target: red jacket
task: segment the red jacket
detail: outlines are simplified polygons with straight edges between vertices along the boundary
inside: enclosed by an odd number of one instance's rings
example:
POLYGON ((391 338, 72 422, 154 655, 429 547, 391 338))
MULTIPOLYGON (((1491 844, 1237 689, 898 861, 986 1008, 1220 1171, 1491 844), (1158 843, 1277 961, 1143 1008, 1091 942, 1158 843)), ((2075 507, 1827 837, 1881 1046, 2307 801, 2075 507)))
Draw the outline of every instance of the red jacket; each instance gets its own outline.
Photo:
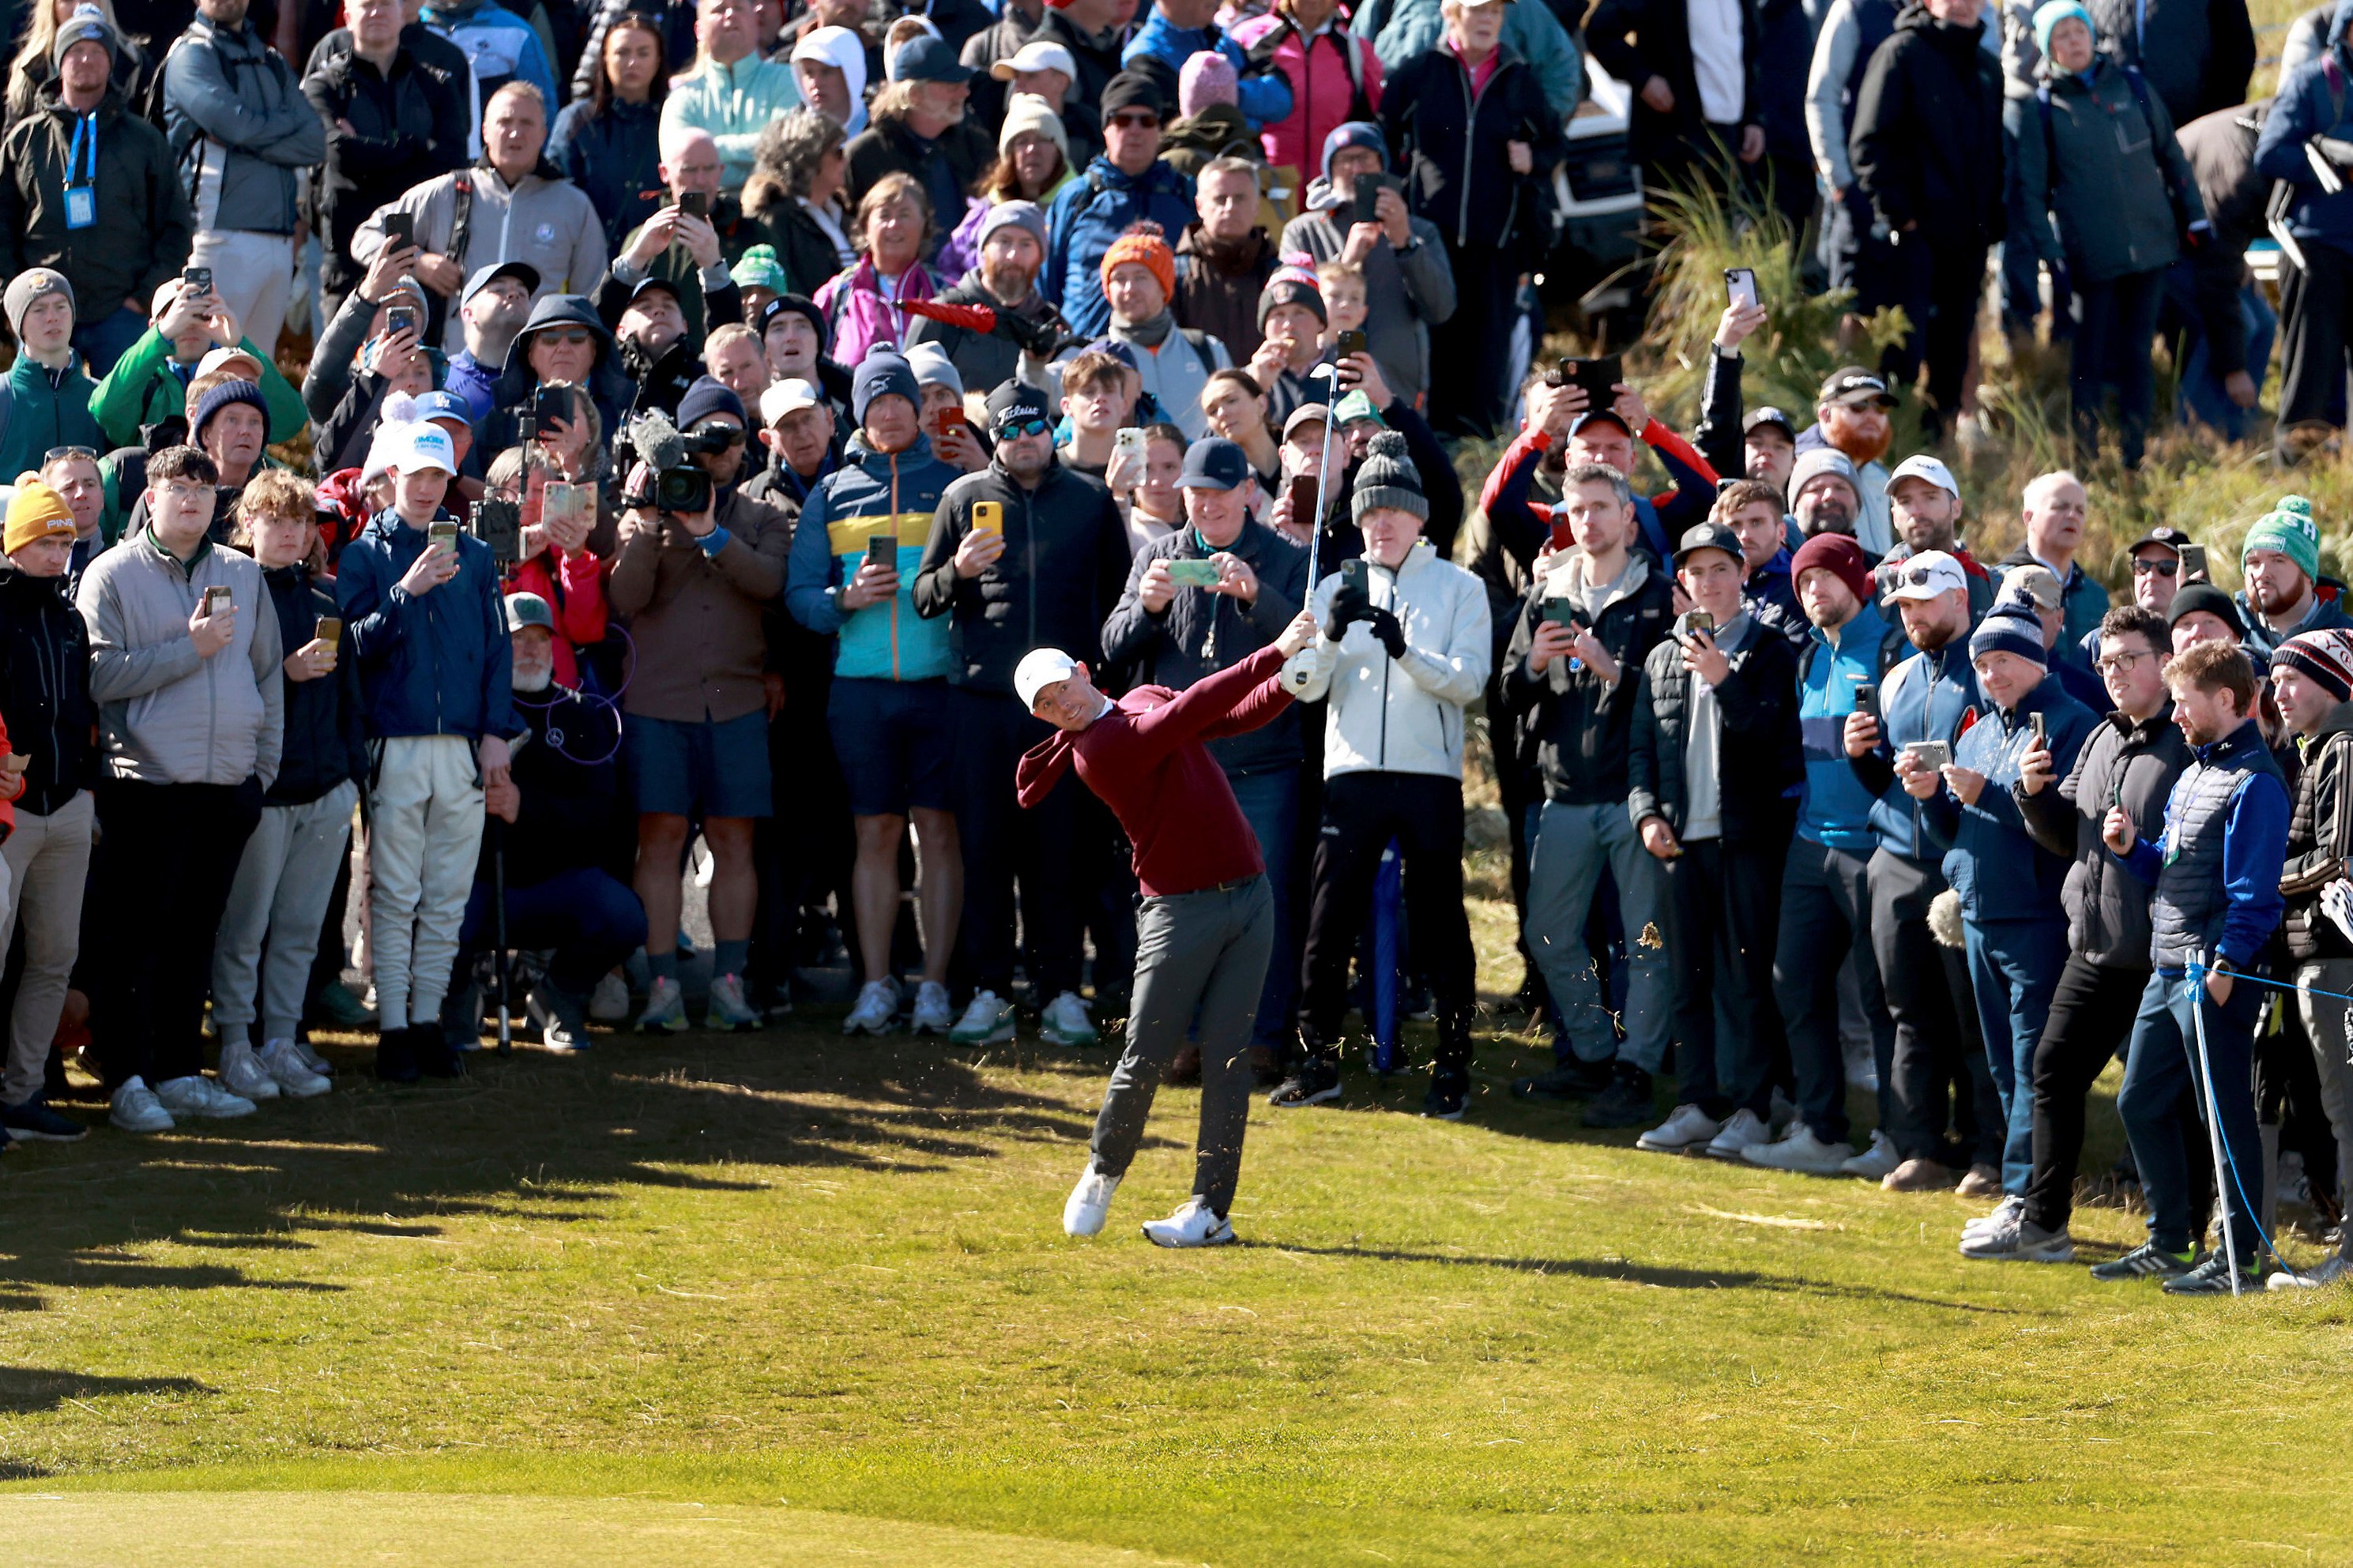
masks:
POLYGON ((1229 35, 1256 65, 1272 64, 1292 86, 1293 110, 1288 118, 1264 125, 1261 138, 1270 165, 1295 167, 1302 184, 1323 174, 1323 147, 1331 132, 1350 121, 1376 121, 1382 89, 1382 64, 1368 42, 1347 32, 1347 17, 1335 12, 1325 30, 1311 40, 1303 37, 1288 16, 1278 11, 1237 24, 1229 35), (1353 74, 1345 50, 1356 56, 1353 74))
POLYGON ((507 594, 532 593, 544 599, 554 610, 557 632, 553 646, 554 683, 576 690, 581 678, 575 648, 601 643, 607 632, 607 614, 599 559, 586 550, 561 556, 557 570, 550 572, 549 557, 561 553, 551 547, 512 568, 503 589, 507 594))
MULTIPOLYGON (((4 841, 14 830, 16 823, 16 811, 13 795, 7 800, 0 801, 0 841, 4 841)), ((8 741, 5 722, 0 722, 0 755, 11 755, 13 749, 8 741)), ((14 775, 18 782, 16 794, 22 794, 22 782, 26 775, 20 773, 14 775)))
POLYGON ((1155 685, 1134 689, 1082 731, 1059 731, 1023 755, 1017 768, 1018 798, 1025 808, 1038 805, 1073 764, 1082 779, 1114 813, 1132 841, 1134 871, 1145 896, 1170 896, 1198 891, 1264 873, 1257 842, 1220 768, 1203 742, 1246 731, 1271 721, 1290 700, 1278 682, 1285 656, 1273 644, 1178 693, 1155 685))

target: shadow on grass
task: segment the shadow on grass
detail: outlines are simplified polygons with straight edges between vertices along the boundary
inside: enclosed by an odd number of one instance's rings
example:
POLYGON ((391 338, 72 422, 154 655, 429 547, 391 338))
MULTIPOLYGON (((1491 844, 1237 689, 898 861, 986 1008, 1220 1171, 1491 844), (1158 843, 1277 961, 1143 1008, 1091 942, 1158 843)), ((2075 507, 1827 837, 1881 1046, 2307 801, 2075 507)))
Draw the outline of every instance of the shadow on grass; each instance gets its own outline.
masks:
POLYGON ((27 1414, 47 1411, 69 1402, 111 1395, 209 1393, 215 1392, 196 1380, 184 1377, 116 1377, 43 1368, 0 1366, 0 1414, 27 1414))
POLYGON ((1404 1263, 1419 1263, 1624 1282, 1670 1289, 1745 1289, 1804 1294, 1884 1304, 1905 1304, 1992 1315, 2021 1315, 2015 1310, 1867 1287, 1738 1269, 1704 1270, 1640 1264, 1625 1259, 1512 1258, 1423 1252, 1395 1248, 1242 1240, 1236 1246, 1311 1256, 1404 1263))
MULTIPOLYGON (((1055 1099, 988 1082, 976 1065, 916 1040, 845 1044, 818 1022, 741 1037, 599 1037, 593 1052, 564 1058, 533 1051, 471 1056, 464 1081, 396 1089, 372 1079, 373 1050, 325 1040, 321 1047, 341 1069, 332 1093, 308 1102, 273 1102, 242 1121, 195 1124, 159 1138, 135 1138, 99 1126, 82 1144, 38 1146, 9 1159, 10 1224, 0 1242, 0 1310, 44 1310, 50 1291, 77 1289, 342 1290, 332 1279, 303 1278, 307 1230, 348 1232, 394 1240, 431 1240, 439 1216, 487 1215, 546 1224, 603 1215, 635 1188, 754 1192, 769 1185, 761 1170, 934 1171, 996 1156, 1003 1142, 1082 1142, 1091 1122, 1055 1099), (273 1264, 150 1261, 142 1251, 154 1243, 264 1253, 273 1264)), ((64 1103, 100 1122, 105 1107, 94 1089, 64 1103)))

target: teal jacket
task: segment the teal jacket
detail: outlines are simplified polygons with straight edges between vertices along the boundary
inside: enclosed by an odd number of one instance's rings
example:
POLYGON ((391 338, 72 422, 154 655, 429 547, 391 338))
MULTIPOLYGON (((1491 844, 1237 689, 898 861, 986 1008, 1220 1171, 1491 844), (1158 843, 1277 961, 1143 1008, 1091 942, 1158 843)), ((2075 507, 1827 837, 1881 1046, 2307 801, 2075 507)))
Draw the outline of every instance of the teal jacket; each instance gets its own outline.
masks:
POLYGON ((841 678, 907 681, 944 679, 952 665, 947 618, 925 619, 916 613, 911 592, 943 492, 962 471, 933 456, 927 435, 901 454, 881 454, 869 447, 860 433, 849 441, 842 466, 828 474, 807 502, 796 525, 786 604, 795 619, 817 634, 839 637, 835 674, 841 678), (865 559, 871 537, 894 533, 900 584, 894 598, 844 614, 828 590, 849 580, 865 559))
MULTIPOLYGON (((97 384, 90 406, 111 448, 141 445, 142 426, 186 414, 186 379, 171 369, 172 347, 152 324, 97 384)), ((263 365, 260 387, 269 412, 267 437, 269 442, 286 441, 306 427, 308 416, 300 394, 272 363, 270 357, 247 338, 239 344, 263 365)))
POLYGON ((90 406, 96 390, 77 353, 64 370, 51 373, 21 353, 5 378, 5 413, 0 419, 0 482, 11 483, 22 473, 38 468, 47 451, 58 447, 84 446, 102 454, 107 447, 90 406))

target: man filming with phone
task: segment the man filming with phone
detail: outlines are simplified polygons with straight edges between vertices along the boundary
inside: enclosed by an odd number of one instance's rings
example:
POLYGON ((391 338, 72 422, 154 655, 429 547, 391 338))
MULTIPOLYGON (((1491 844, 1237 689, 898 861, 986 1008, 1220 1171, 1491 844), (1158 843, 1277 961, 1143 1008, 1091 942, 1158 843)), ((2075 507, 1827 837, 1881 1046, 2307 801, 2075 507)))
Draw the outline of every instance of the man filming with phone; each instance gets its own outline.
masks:
MULTIPOLYGON (((721 228, 744 226, 744 221, 734 198, 721 192, 722 157, 711 132, 669 121, 660 128, 659 174, 671 199, 627 238, 607 276, 628 289, 649 277, 671 284, 684 316, 684 335, 691 343, 702 343, 710 325, 741 319, 740 290, 727 269, 733 258, 723 242, 721 228)), ((754 242, 748 233, 742 246, 754 242)))
POLYGON ((269 436, 275 440, 289 437, 301 427, 307 415, 300 395, 253 342, 241 337, 236 318, 212 289, 209 268, 191 268, 156 289, 149 327, 97 384, 90 407, 108 442, 116 447, 140 446, 142 427, 187 415, 187 390, 201 364, 216 349, 237 350, 253 363, 269 414, 269 436))

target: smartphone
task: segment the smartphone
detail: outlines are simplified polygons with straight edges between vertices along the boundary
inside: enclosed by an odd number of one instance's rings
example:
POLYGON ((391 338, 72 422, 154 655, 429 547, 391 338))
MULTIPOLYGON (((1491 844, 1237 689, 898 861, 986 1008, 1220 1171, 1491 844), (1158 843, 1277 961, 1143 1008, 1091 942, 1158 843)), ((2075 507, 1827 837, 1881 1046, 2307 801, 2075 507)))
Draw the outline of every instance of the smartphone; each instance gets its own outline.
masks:
POLYGON ((1003 534, 1003 503, 994 500, 976 500, 971 505, 970 522, 972 530, 1003 534))
POLYGON ((1879 716, 1878 690, 1874 684, 1862 683, 1854 688, 1852 711, 1857 714, 1866 716, 1877 722, 1879 716))
POLYGON ((13 774, 20 774, 28 770, 32 759, 29 753, 11 752, 0 755, 0 768, 13 774))
POLYGON ((1343 562, 1340 571, 1343 587, 1359 594, 1368 594, 1368 572, 1363 557, 1357 557, 1343 562))
POLYGON ((1725 268, 1725 275, 1728 299, 1731 305, 1743 309, 1754 309, 1758 305, 1759 300, 1754 269, 1746 268, 1725 268))
POLYGON ((459 529, 457 522, 447 521, 436 521, 429 524, 427 530, 427 549, 452 552, 456 552, 459 529))
POLYGON ((1565 596, 1548 596, 1542 601, 1541 614, 1543 621, 1576 629, 1579 625, 1580 618, 1572 600, 1565 596))
POLYGON ((865 555, 865 564, 881 572, 896 572, 898 541, 895 535, 877 533, 869 537, 865 555))
POLYGON ((708 192, 695 191, 681 194, 678 200, 679 209, 682 215, 707 219, 711 211, 711 196, 708 192))
POLYGON ((1317 480, 1314 474, 1299 474, 1291 480, 1290 496, 1293 522, 1294 526, 1314 527, 1319 520, 1315 517, 1317 480))
POLYGON ((554 521, 593 523, 595 517, 595 488, 590 485, 551 480, 543 487, 541 517, 543 522, 554 521))
POLYGON ((1173 558, 1166 561, 1167 574, 1173 584, 1206 588, 1214 586, 1219 580, 1219 572, 1216 563, 1208 559, 1187 558, 1173 558))
POLYGON ((2041 710, 2029 713, 2029 724, 2034 745, 2039 748, 2047 748, 2048 742, 2046 714, 2041 710))
POLYGON ((338 617, 322 616, 317 618, 314 627, 314 639, 328 645, 332 648, 339 649, 343 632, 343 623, 338 617))
POLYGON ((573 407, 571 390, 567 387, 542 386, 536 390, 532 413, 541 428, 549 428, 556 420, 569 421, 573 407))
POLYGON ((960 405, 944 405, 928 419, 928 433, 935 441, 945 440, 965 422, 965 416, 960 405))
POLYGON ((415 333, 419 330, 418 313, 413 307, 396 306, 387 311, 385 331, 388 337, 405 331, 415 333))
POLYGON ((1349 218, 1349 226, 1377 223, 1377 197, 1382 185, 1377 177, 1360 175, 1353 184, 1349 218))
POLYGON ((1912 742, 1902 747, 1905 754, 1915 759, 1916 763, 1932 770, 1940 771, 1951 763, 1951 749, 1945 742, 1912 742))
POLYGON ((210 295, 213 291, 213 269, 208 267, 192 267, 185 268, 181 275, 183 280, 200 295, 210 295))
POLYGON ((1145 448, 1145 436, 1142 429, 1133 426, 1124 426, 1114 432, 1114 452, 1118 457, 1142 458, 1145 448))
POLYGON ((379 225, 384 237, 384 250, 396 251, 414 245, 414 216, 406 212, 396 211, 385 213, 379 225))
POLYGON ((1556 552, 1573 548, 1576 542, 1571 523, 1565 510, 1555 510, 1550 525, 1550 547, 1556 552))
POLYGON ((203 615, 208 618, 221 612, 224 607, 234 609, 232 589, 226 585, 216 584, 207 586, 204 591, 203 601, 203 615))
POLYGON ((2193 581, 2211 582, 2205 547, 2196 543, 2184 543, 2179 549, 2180 575, 2183 584, 2193 581))
POLYGON ((1681 617, 1676 635, 1680 640, 1688 640, 1696 634, 1706 633, 1712 634, 1715 630, 1716 623, 1712 612, 1696 608, 1687 612, 1681 617))
POLYGON ((1624 380, 1621 356, 1612 354, 1597 358, 1562 360, 1560 366, 1561 381, 1556 384, 1574 384, 1583 387, 1588 395, 1589 409, 1609 408, 1617 395, 1613 389, 1624 380))

